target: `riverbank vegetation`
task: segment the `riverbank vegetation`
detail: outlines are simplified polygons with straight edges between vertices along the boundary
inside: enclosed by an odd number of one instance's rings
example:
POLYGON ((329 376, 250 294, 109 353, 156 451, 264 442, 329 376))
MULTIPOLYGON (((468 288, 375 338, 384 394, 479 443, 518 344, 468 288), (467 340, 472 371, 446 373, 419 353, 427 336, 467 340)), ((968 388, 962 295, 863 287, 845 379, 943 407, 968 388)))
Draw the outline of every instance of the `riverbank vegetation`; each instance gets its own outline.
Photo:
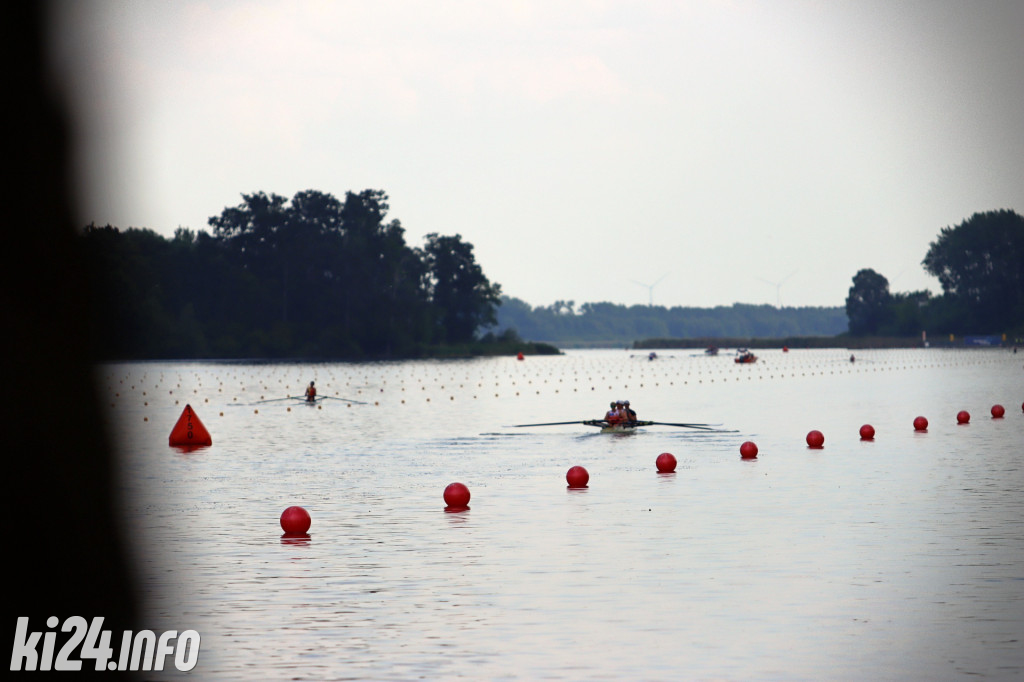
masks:
POLYGON ((930 245, 922 264, 928 273, 939 279, 943 293, 937 297, 926 291, 892 293, 887 278, 872 269, 862 269, 855 274, 846 304, 850 335, 857 337, 875 336, 920 337, 923 330, 932 338, 961 337, 968 335, 1006 335, 1010 339, 1024 336, 1024 217, 1008 209, 975 214, 957 226, 944 228, 930 245))
POLYGON ((892 293, 887 278, 869 268, 856 272, 845 307, 779 307, 738 303, 712 308, 646 306, 566 301, 535 307, 502 293, 500 284, 490 282, 475 259, 472 245, 458 236, 428 235, 420 248, 406 244, 400 221, 387 219, 387 196, 378 189, 346 194, 344 200, 309 189, 290 198, 262 192, 242 196, 242 202, 209 219, 212 233, 179 228, 170 240, 148 229, 87 226, 81 236, 103 312, 92 319, 92 342, 100 359, 239 358, 362 359, 556 353, 559 347, 705 348, 710 347, 891 347, 953 343, 969 334, 1013 342, 1024 335, 1024 218, 1009 210, 976 214, 959 226, 943 228, 921 264, 940 281, 944 293, 935 297, 928 291, 892 293))
MULTIPOLYGON (((705 350, 710 348, 727 350, 744 349, 800 349, 843 348, 859 350, 865 349, 918 348, 924 345, 921 336, 913 337, 853 336, 846 333, 835 336, 802 336, 777 338, 763 337, 711 337, 688 339, 672 339, 656 338, 637 340, 633 345, 633 349, 644 350, 680 349, 705 350)), ((928 345, 941 347, 957 345, 956 339, 951 340, 947 337, 937 339, 928 345)))
POLYGON ((558 301, 548 306, 533 307, 521 300, 505 296, 498 311, 498 326, 504 328, 513 328, 527 338, 542 340, 565 347, 625 346, 637 339, 663 338, 674 339, 698 339, 708 337, 754 337, 775 338, 803 336, 833 336, 847 331, 847 317, 842 307, 795 307, 779 308, 768 305, 736 304, 711 308, 635 305, 631 306, 609 303, 585 303, 577 308, 574 301, 558 301))
POLYGON ((93 319, 92 340, 100 359, 171 358, 296 358, 357 359, 435 355, 452 346, 466 352, 532 352, 536 350, 515 337, 481 339, 477 331, 494 325, 501 292, 500 284, 490 282, 474 259, 473 246, 458 236, 428 235, 422 248, 407 246, 400 222, 387 219, 387 196, 379 189, 347 194, 343 201, 321 191, 299 191, 292 199, 262 192, 243 196, 243 201, 209 220, 213 233, 179 228, 171 240, 146 229, 87 226, 82 235, 86 254, 94 272, 104 314, 93 319))

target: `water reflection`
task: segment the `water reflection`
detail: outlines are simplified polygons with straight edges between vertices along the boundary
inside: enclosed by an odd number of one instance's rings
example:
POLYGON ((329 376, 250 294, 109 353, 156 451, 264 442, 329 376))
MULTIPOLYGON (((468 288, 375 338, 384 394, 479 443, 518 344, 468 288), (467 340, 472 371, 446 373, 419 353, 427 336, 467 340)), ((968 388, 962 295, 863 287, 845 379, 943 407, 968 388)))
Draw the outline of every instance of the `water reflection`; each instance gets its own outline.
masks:
POLYGON ((311 536, 307 533, 295 534, 297 533, 286 533, 281 536, 280 541, 282 545, 291 546, 308 546, 311 541, 311 536))
POLYGON ((192 454, 206 450, 212 447, 211 445, 171 445, 170 448, 182 454, 192 454))
POLYGON ((462 525, 468 524, 471 518, 469 514, 451 513, 448 509, 444 509, 446 519, 449 525, 455 527, 462 525))

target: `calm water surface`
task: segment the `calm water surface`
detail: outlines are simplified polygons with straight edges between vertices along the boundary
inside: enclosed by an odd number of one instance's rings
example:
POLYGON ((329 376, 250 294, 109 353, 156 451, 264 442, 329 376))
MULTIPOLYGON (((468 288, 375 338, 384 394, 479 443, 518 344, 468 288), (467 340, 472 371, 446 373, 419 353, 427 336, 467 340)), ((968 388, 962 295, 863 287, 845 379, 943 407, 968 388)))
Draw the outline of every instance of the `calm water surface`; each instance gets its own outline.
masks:
POLYGON ((195 629, 203 636, 199 664, 189 676, 206 680, 575 680, 717 680, 1012 679, 1024 676, 1024 356, 1003 350, 901 350, 872 352, 839 350, 763 351, 753 366, 684 351, 665 352, 655 361, 628 351, 568 351, 564 356, 354 364, 137 363, 103 366, 101 380, 123 459, 123 505, 146 604, 145 626, 155 631, 195 629), (721 424, 719 433, 656 425, 628 435, 601 434, 583 425, 511 428, 515 424, 596 419, 618 398, 629 398, 643 420, 721 424), (213 446, 186 454, 167 445, 168 434, 187 403, 212 433, 213 446), (278 516, 289 505, 303 505, 313 516, 308 539, 283 538, 278 516), (445 513, 442 491, 452 481, 464 482, 472 492, 469 512, 445 513), (311 379, 323 394, 365 402, 256 402, 300 394, 311 379), (588 468, 589 488, 568 491, 564 474, 574 464, 588 468), (670 451, 680 463, 674 474, 657 474, 655 458, 670 451), (825 433, 825 448, 811 451, 804 440, 811 428, 825 433), (738 446, 749 439, 760 447, 756 460, 741 460, 738 446), (874 442, 860 441, 859 428, 867 422, 877 429, 874 442), (925 434, 912 429, 919 414, 931 422, 925 434), (1005 405, 1006 418, 991 418, 993 404, 1005 405), (970 411, 970 424, 957 425, 958 411, 970 411))

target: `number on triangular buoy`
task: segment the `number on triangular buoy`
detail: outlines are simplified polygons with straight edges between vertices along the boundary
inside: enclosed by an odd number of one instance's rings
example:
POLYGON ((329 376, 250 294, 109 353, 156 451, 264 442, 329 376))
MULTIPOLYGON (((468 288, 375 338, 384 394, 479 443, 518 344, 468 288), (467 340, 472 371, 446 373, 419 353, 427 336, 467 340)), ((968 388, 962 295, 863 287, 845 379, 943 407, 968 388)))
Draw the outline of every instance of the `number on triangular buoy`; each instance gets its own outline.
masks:
POLYGON ((195 446, 212 445, 212 439, 209 433, 190 405, 186 405, 182 413, 169 436, 169 445, 174 446, 195 446))

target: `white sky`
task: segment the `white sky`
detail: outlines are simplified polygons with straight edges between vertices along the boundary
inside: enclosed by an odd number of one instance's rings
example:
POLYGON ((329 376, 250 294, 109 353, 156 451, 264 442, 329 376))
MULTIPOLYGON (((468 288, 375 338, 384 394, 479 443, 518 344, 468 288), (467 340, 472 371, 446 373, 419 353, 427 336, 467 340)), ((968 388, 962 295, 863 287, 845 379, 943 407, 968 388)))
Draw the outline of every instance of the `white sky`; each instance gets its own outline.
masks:
POLYGON ((477 261, 505 293, 539 306, 556 301, 706 306, 752 303, 842 306, 856 270, 869 267, 888 277, 893 291, 940 290, 919 264, 939 231, 981 211, 1024 206, 1024 1, 643 0, 225 1, 62 1, 55 12, 57 62, 70 79, 77 121, 80 222, 152 229, 169 237, 178 226, 208 230, 207 220, 255 190, 290 196, 309 188, 344 197, 346 190, 383 189, 410 245, 421 246, 426 233, 459 234, 474 245, 477 261))

